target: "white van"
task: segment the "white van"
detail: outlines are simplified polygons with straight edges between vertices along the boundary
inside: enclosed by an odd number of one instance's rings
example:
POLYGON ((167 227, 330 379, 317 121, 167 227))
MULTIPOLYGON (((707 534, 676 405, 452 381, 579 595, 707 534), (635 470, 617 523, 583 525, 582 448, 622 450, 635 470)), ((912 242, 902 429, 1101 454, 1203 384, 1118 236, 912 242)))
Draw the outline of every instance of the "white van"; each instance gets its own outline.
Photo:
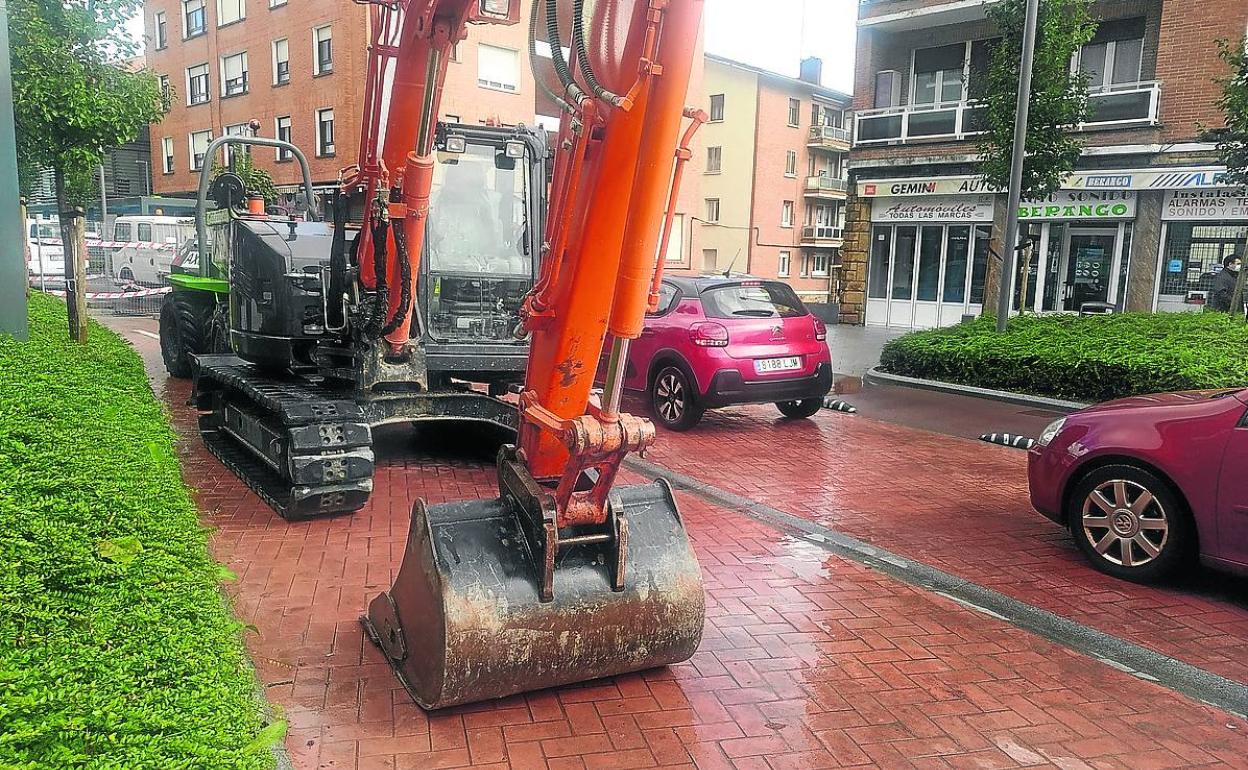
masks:
POLYGON ((155 286, 163 285, 177 251, 189 239, 193 239, 195 235, 194 219, 163 216, 121 216, 116 219, 113 226, 113 243, 110 247, 112 274, 119 283, 155 286))
POLYGON ((26 219, 26 228, 28 239, 28 273, 33 278, 40 277, 62 279, 64 275, 64 252, 58 220, 44 220, 26 219))

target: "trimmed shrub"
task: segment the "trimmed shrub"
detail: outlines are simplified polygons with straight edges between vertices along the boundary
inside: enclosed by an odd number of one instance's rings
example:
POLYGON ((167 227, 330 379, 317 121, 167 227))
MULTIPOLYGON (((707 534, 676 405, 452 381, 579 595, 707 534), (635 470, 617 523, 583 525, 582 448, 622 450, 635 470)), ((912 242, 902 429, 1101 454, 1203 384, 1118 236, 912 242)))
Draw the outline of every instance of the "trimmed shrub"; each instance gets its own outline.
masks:
POLYGON ((1158 313, 1085 316, 1067 315, 1027 316, 1011 319, 1006 333, 996 333, 996 319, 987 315, 955 327, 918 332, 889 341, 882 352, 881 366, 885 371, 901 375, 1002 390, 1094 402, 1161 391, 1248 387, 1248 325, 1221 313, 1158 313))
POLYGON ((92 324, 88 346, 67 341, 65 304, 44 295, 31 297, 31 340, 25 344, 0 336, 0 767, 20 769, 117 768, 136 770, 267 768, 274 764, 271 747, 285 729, 281 721, 268 725, 241 638, 242 625, 232 617, 218 584, 228 573, 209 556, 206 535, 179 470, 172 431, 134 350, 105 328, 92 324))

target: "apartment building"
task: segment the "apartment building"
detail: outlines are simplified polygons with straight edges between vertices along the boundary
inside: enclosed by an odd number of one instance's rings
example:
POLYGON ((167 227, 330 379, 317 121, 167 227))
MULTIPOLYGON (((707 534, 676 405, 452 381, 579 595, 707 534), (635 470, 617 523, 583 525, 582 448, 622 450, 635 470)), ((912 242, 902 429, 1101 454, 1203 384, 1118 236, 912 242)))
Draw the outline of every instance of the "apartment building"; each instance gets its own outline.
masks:
POLYGON ((847 190, 847 156, 850 146, 849 96, 821 86, 822 62, 814 57, 802 62, 798 79, 790 77, 710 54, 705 57, 704 104, 711 121, 702 129, 701 208, 692 219, 694 226, 689 234, 695 263, 689 269, 704 272, 743 271, 789 282, 803 298, 816 303, 836 302, 847 190))
MULTIPOLYGON (((1086 123, 1073 127, 1086 146, 1083 156, 1061 190, 1046 200, 1023 201, 1021 230, 1033 246, 1016 282, 1014 309, 1025 308, 1041 312, 1199 310, 1223 256, 1241 248, 1248 233, 1248 192, 1226 184, 1211 144, 1200 141, 1201 126, 1222 125, 1214 79, 1226 72, 1217 57, 1216 39, 1241 37, 1248 28, 1248 4, 1241 0, 1101 0, 1093 6, 1099 25, 1095 38, 1078 52, 1070 65, 1088 75, 1091 111, 1086 123)), ((952 324, 996 306, 1004 228, 1007 199, 979 179, 976 142, 983 129, 983 108, 972 99, 997 35, 985 12, 996 0, 862 0, 860 5, 853 150, 851 156, 852 199, 843 254, 847 281, 841 320, 877 326, 921 328, 952 324)))
MULTIPOLYGON (((162 77, 170 94, 171 110, 151 131, 153 192, 168 195, 195 190, 209 140, 224 134, 243 134, 250 120, 260 120, 259 136, 288 139, 306 152, 317 188, 328 189, 336 181, 340 169, 356 162, 367 64, 367 5, 349 0, 144 0, 144 16, 149 67, 162 77)), ((514 26, 484 25, 470 27, 468 38, 457 45, 448 68, 441 118, 464 123, 533 124, 535 116, 534 81, 526 58, 527 30, 523 24, 514 26)), ((256 163, 270 172, 280 189, 293 190, 301 175, 289 154, 262 147, 252 152, 256 163)), ((522 13, 527 20, 529 0, 522 0, 522 13)))

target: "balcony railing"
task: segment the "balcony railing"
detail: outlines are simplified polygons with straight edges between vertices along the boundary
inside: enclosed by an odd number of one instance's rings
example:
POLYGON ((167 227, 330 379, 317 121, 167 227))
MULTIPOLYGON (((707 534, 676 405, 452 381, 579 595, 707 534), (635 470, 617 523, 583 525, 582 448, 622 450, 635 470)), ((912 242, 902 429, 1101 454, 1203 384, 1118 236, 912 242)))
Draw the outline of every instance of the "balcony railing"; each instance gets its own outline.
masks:
POLYGON ((945 102, 940 103, 894 107, 860 112, 856 114, 854 143, 858 146, 882 144, 900 144, 921 140, 958 140, 986 131, 986 106, 977 102, 945 102))
POLYGON ((808 195, 822 196, 842 198, 846 196, 848 191, 848 184, 847 180, 836 177, 823 175, 807 176, 805 190, 808 195))
POLYGON ((803 226, 802 235, 802 243, 817 242, 821 243, 829 241, 839 241, 843 240, 843 227, 835 226, 816 225, 812 226, 803 226))
POLYGON ((1079 126, 1084 129, 1144 124, 1153 125, 1158 122, 1161 85, 1157 80, 1137 83, 1118 84, 1090 93, 1088 109, 1089 119, 1079 126))
MULTIPOLYGON (((955 102, 894 107, 860 112, 855 115, 854 146, 890 145, 933 140, 960 140, 986 132, 986 106, 978 102, 955 102)), ((1076 128, 1083 130, 1158 124, 1161 84, 1157 80, 1137 83, 1119 84, 1089 94, 1088 119, 1076 128)))
POLYGON ((829 126, 812 126, 809 133, 808 146, 830 149, 839 149, 848 150, 852 141, 852 131, 848 128, 829 126))

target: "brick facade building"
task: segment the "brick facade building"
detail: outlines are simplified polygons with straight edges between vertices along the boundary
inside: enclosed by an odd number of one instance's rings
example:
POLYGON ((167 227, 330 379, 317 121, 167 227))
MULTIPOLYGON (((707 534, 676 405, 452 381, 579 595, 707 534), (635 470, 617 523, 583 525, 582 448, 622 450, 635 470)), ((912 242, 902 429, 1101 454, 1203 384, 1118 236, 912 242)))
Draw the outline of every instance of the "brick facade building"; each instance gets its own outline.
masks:
MULTIPOLYGON (((1212 146, 1199 140, 1200 127, 1221 125, 1214 79, 1226 72, 1217 57, 1217 39, 1241 37, 1248 28, 1248 4, 1240 0, 1101 0, 1093 6, 1100 23, 1095 37, 1071 62, 1089 76, 1091 116, 1076 129, 1087 148, 1074 173, 1050 200, 1023 202, 1021 230, 1034 244, 1025 274, 1021 265, 1013 304, 1018 310, 1024 284, 1027 308, 1050 313, 1100 309, 1138 311, 1198 309, 1223 256, 1241 247, 1248 232, 1248 192, 1224 184, 1212 146)), ((999 253, 1005 218, 1005 195, 985 188, 978 178, 977 146, 983 111, 970 97, 997 33, 984 14, 994 0, 864 0, 860 7, 854 148, 851 157, 852 192, 844 252, 847 282, 842 321, 913 328, 947 325, 995 307, 1000 264, 991 254, 999 253)))
MULTIPOLYGON (((348 0, 144 0, 144 18, 149 67, 168 80, 172 109, 151 131, 153 191, 162 195, 192 192, 198 184, 197 160, 210 138, 242 130, 251 119, 260 120, 259 136, 287 138, 307 153, 316 185, 332 185, 341 168, 356 162, 367 61, 367 6, 348 0)), ((526 56, 527 24, 512 26, 484 25, 472 27, 449 64, 442 107, 442 119, 471 123, 533 124, 535 117, 534 83, 526 56)), ((269 148, 256 148, 253 157, 281 186, 299 182, 298 165, 269 148)), ((527 20, 529 0, 523 0, 523 15, 527 20)))

